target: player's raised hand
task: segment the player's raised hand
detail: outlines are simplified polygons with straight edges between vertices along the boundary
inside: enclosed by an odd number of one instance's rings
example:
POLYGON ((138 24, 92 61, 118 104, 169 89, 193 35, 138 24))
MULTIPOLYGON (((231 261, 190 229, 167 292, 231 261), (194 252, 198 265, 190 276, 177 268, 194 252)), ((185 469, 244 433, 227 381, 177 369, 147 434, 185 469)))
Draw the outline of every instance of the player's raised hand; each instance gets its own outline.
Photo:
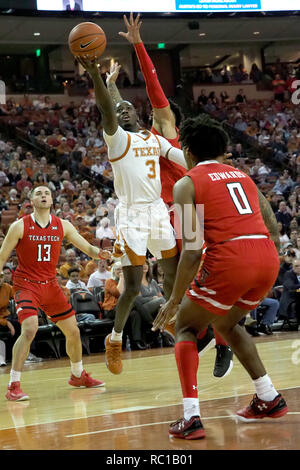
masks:
POLYGON ((117 63, 119 62, 115 62, 111 65, 110 70, 110 71, 106 73, 106 83, 107 85, 110 83, 115 83, 118 77, 121 67, 122 66, 117 63))
POLYGON ((89 56, 80 56, 82 57, 76 56, 76 59, 92 77, 99 74, 99 69, 98 65, 99 65, 97 57, 93 58, 92 58, 89 56))
POLYGON ((140 15, 139 13, 134 20, 133 16, 133 13, 130 13, 129 20, 129 22, 125 14, 123 17, 125 25, 127 28, 127 32, 119 32, 119 35, 123 37, 129 41, 130 43, 135 44, 142 42, 142 40, 140 34, 140 28, 142 24, 142 21, 140 21, 140 15))

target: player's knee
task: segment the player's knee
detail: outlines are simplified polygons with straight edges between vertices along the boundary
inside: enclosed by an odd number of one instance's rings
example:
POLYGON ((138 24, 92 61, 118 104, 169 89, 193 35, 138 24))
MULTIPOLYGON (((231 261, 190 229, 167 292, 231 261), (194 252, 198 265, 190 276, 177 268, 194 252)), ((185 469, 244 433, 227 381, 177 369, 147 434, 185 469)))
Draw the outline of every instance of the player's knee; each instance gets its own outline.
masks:
POLYGON ((73 326, 75 327, 68 329, 65 333, 66 338, 68 341, 75 342, 80 340, 80 331, 78 327, 77 326, 73 326))
POLYGON ((38 329, 38 325, 36 324, 29 324, 31 325, 27 325, 26 328, 23 328, 22 333, 22 335, 28 342, 33 340, 36 334, 38 329))
POLYGON ((125 290, 124 291, 124 295, 126 295, 126 297, 132 300, 133 300, 139 295, 140 291, 140 286, 138 285, 133 284, 128 286, 127 286, 125 290))

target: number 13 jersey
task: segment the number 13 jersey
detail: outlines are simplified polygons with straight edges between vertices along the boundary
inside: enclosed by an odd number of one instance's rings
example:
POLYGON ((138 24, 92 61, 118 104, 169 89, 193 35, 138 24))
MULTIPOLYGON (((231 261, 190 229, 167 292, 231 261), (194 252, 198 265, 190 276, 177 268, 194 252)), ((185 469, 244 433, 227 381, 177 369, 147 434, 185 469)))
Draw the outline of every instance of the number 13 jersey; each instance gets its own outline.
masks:
POLYGON ((269 237, 269 233, 266 227, 260 211, 257 187, 248 175, 231 166, 219 163, 215 160, 201 162, 186 174, 193 180, 195 192, 195 205, 204 205, 203 212, 200 206, 198 208, 198 213, 203 214, 204 230, 204 239, 208 246, 226 241, 237 237, 249 235, 264 235, 269 237))
POLYGON ((60 219, 54 215, 50 215, 49 222, 44 229, 35 221, 33 214, 23 217, 24 229, 23 236, 18 243, 16 249, 18 260, 18 265, 15 272, 15 276, 42 282, 56 278, 56 270, 60 254, 62 241, 64 236, 62 224, 60 219))

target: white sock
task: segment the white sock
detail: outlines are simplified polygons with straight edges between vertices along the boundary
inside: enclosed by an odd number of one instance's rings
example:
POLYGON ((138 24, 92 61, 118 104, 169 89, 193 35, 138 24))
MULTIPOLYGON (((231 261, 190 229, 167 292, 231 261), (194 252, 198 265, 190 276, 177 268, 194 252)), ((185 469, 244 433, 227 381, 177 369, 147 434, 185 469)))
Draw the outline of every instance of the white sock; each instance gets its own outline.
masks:
POLYGON ((19 371, 14 371, 12 368, 10 372, 10 377, 9 386, 10 386, 12 382, 20 382, 21 374, 21 372, 19 371))
POLYGON ((122 342, 122 340, 123 330, 121 333, 117 333, 114 329, 115 328, 113 328, 110 340, 113 341, 122 342))
POLYGON ((255 380, 253 380, 254 385, 257 396, 262 400, 267 401, 272 401, 278 394, 277 390, 275 389, 269 376, 267 374, 255 380))
POLYGON ((80 378, 83 370, 83 365, 81 360, 80 362, 74 363, 71 362, 71 371, 74 376, 80 378))
POLYGON ((193 416, 200 416, 200 408, 199 399, 197 398, 183 398, 184 413, 184 417, 187 421, 188 420, 193 416))

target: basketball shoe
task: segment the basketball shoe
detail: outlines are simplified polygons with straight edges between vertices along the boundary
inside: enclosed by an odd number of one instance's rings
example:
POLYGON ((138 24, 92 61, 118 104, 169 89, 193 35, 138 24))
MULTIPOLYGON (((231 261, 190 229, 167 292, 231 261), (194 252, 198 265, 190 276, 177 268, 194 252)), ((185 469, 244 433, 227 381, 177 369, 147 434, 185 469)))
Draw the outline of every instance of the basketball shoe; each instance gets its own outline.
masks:
POLYGON ((205 431, 202 424, 201 420, 199 416, 193 416, 188 420, 183 418, 171 424, 169 430, 169 436, 177 438, 185 439, 189 440, 196 439, 200 439, 205 437, 205 431))
POLYGON ((105 341, 105 355, 106 365, 110 372, 114 374, 120 374, 122 371, 122 359, 121 361, 122 353, 122 342, 112 342, 110 341, 111 337, 111 334, 110 334, 106 336, 105 341))
POLYGON ((236 412, 239 419, 244 422, 251 422, 256 421, 260 419, 267 418, 278 418, 285 415, 288 411, 287 405, 284 399, 280 394, 276 396, 274 400, 270 401, 266 401, 262 400, 255 394, 249 406, 248 406, 236 412))
POLYGON ((84 388, 100 387, 105 386, 105 383, 101 381, 91 378, 89 374, 84 370, 83 370, 80 377, 77 377, 72 374, 68 382, 71 385, 77 387, 86 387, 84 388))
POLYGON ((14 401, 20 401, 29 400, 29 396, 22 392, 21 388, 20 387, 20 382, 12 382, 8 387, 8 388, 7 392, 5 396, 7 400, 14 401))
POLYGON ((200 339, 197 339, 197 348, 199 357, 201 357, 203 354, 216 345, 216 341, 215 339, 213 330, 211 326, 209 325, 207 329, 206 333, 204 337, 200 339))
POLYGON ((217 349, 215 364, 214 368, 213 375, 218 378, 222 378, 230 374, 231 371, 233 366, 233 353, 230 347, 229 346, 221 345, 216 345, 216 351, 217 349))

